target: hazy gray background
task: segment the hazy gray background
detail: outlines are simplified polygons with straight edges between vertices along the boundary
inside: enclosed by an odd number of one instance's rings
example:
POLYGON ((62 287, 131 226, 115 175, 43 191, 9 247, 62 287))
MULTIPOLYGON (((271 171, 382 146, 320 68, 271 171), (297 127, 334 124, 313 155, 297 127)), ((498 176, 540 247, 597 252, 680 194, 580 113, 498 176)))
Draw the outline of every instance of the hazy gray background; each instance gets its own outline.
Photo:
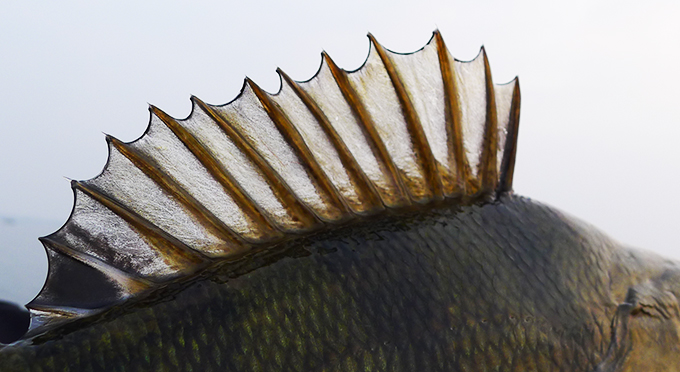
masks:
POLYGON ((212 104, 224 103, 236 97, 246 74, 270 92, 278 91, 277 65, 298 81, 310 78, 320 65, 320 52, 325 49, 339 65, 349 70, 359 67, 368 53, 367 31, 372 32, 385 47, 398 52, 412 52, 427 43, 433 30, 439 27, 454 57, 471 60, 485 44, 496 82, 506 82, 519 74, 522 92, 522 110, 515 191, 559 207, 596 225, 623 242, 680 258, 677 234, 680 204, 676 194, 680 161, 680 91, 680 3, 676 1, 606 1, 476 1, 474 6, 461 1, 419 1, 417 5, 402 1, 289 2, 281 1, 198 2, 163 1, 36 2, 28 1, 0 5, 0 298, 26 303, 40 290, 46 270, 46 258, 36 238, 53 232, 69 217, 73 198, 66 178, 87 179, 96 176, 105 164, 107 152, 102 131, 129 142, 142 134, 148 120, 147 101, 182 119, 190 113, 190 93, 212 104))

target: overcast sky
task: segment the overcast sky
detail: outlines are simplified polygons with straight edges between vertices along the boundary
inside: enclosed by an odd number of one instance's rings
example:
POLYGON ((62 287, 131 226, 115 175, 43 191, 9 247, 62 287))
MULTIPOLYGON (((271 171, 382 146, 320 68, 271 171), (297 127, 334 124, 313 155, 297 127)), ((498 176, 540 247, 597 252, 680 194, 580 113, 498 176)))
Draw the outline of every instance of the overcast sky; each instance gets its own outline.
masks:
POLYGON ((483 44, 489 56, 495 82, 507 82, 519 74, 522 93, 522 108, 515 192, 558 207, 596 225, 620 241, 680 258, 677 234, 680 200, 675 196, 680 160, 680 90, 680 3, 676 1, 475 1, 473 6, 461 1, 347 1, 340 3, 313 1, 287 3, 283 1, 195 2, 169 1, 115 1, 4 2, 0 7, 0 217, 44 219, 32 229, 3 227, 0 242, 0 297, 25 303, 37 293, 44 279, 46 260, 36 237, 49 234, 67 220, 72 204, 72 194, 65 178, 88 179, 99 174, 108 156, 102 131, 129 142, 142 134, 148 121, 147 101, 180 119, 189 115, 191 93, 212 104, 226 103, 237 95, 246 74, 271 93, 278 90, 277 66, 297 80, 307 80, 318 70, 321 50, 326 50, 342 68, 356 69, 367 55, 369 30, 385 47, 398 52, 411 52, 425 45, 435 27, 440 29, 452 54, 459 59, 472 60, 483 44))

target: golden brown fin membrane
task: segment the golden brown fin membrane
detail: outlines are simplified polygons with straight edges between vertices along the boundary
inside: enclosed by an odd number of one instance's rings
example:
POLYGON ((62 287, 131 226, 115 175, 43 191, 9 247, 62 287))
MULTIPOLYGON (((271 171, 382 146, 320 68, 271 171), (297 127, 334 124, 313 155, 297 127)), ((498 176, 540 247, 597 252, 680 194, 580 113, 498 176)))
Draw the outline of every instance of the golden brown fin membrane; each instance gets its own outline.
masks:
POLYGON ((460 62, 451 56, 438 30, 425 48, 410 54, 398 54, 381 47, 370 34, 371 47, 366 62, 356 71, 341 70, 324 52, 318 73, 308 81, 296 82, 279 70, 282 86, 277 94, 269 94, 247 79, 239 96, 227 105, 213 106, 192 96, 193 109, 188 119, 177 120, 152 106, 150 124, 142 137, 128 144, 108 136, 109 161, 100 175, 91 180, 71 183, 76 198, 71 216, 62 228, 41 240, 48 252, 50 269, 46 283, 40 294, 28 305, 32 313, 32 334, 40 333, 51 324, 86 316, 146 291, 193 274, 215 261, 236 258, 284 239, 396 208, 425 204, 446 199, 464 203, 511 190, 517 139, 520 100, 518 80, 502 85, 494 85, 484 49, 474 61, 460 62))

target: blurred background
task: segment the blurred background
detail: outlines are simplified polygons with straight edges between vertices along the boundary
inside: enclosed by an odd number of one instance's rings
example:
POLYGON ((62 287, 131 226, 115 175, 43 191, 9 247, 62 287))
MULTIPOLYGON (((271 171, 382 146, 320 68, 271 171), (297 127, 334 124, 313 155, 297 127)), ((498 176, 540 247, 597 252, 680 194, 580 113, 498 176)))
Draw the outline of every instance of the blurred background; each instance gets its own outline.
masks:
POLYGON ((62 1, 55 3, 27 1, 0 4, 0 298, 24 304, 38 293, 46 276, 46 256, 37 238, 57 230, 66 220, 73 205, 68 179, 89 179, 99 174, 108 157, 103 132, 128 142, 142 135, 148 120, 147 101, 180 119, 189 115, 191 93, 212 104, 227 103, 237 95, 246 74, 271 93, 278 90, 277 66, 299 81, 313 77, 320 63, 320 52, 325 49, 342 68, 357 69, 365 59, 369 44, 365 34, 370 31, 386 48, 400 52, 413 52, 427 43, 433 30, 439 27, 453 56, 468 61, 485 45, 496 83, 504 83, 519 75, 523 94, 515 192, 558 207, 595 225, 622 242, 680 259, 678 232, 680 201, 673 195, 679 182, 680 139, 680 3, 676 1, 475 1, 346 1, 342 2, 288 1, 193 2, 183 1, 62 1))

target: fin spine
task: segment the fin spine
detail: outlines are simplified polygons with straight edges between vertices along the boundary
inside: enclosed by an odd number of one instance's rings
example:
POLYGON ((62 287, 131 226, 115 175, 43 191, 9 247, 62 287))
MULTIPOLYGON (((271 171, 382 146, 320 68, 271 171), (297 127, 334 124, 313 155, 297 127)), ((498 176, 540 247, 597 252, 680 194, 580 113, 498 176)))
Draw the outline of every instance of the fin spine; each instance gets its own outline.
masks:
POLYGON ((323 59, 327 62, 335 81, 358 121, 367 141, 378 161, 384 165, 392 184, 395 188, 396 193, 393 195, 389 195, 389 200, 383 200, 386 206, 393 208, 410 205, 411 201, 405 187, 398 170, 377 131, 369 114, 349 81, 345 71, 339 68, 326 52, 322 52, 323 59))
POLYGON ((149 109, 153 115, 157 116, 180 140, 207 170, 211 174, 213 178, 219 182, 246 216, 254 222, 258 227, 257 231, 258 235, 255 239, 249 238, 241 235, 241 238, 252 243, 260 243, 280 238, 282 234, 268 218, 258 205, 243 189, 233 178, 230 173, 226 171, 202 144, 188 131, 173 118, 163 111, 154 106, 150 106, 149 109))
POLYGON ((501 167, 501 172, 499 186, 499 191, 504 192, 510 192, 513 188, 513 179, 516 156, 518 136, 521 101, 521 97, 519 83, 519 79, 515 77, 515 87, 514 87, 510 113, 510 120, 507 129, 507 134, 501 167))
MULTIPOLYGON (((32 304, 30 303, 25 306, 34 311, 43 312, 50 315, 48 317, 52 320, 57 320, 58 317, 63 318, 60 320, 69 319, 76 319, 82 317, 83 313, 91 313, 97 310, 89 310, 68 307, 62 306, 54 306, 39 304, 32 304)), ((29 332, 31 331, 29 328, 29 332)))
POLYGON ((269 165, 245 138, 224 118, 207 104, 195 96, 192 96, 192 101, 217 123, 224 132, 234 143, 261 171, 275 195, 293 218, 305 226, 304 230, 312 229, 318 226, 321 222, 314 212, 295 195, 286 183, 269 165))
POLYGON ((155 283, 151 280, 138 277, 114 267, 107 263, 95 257, 83 252, 78 251, 66 245, 61 243, 49 236, 39 238, 40 242, 54 251, 58 252, 74 259, 86 265, 103 272, 108 277, 115 280, 129 294, 134 294, 153 287, 155 283))
POLYGON ((247 78, 246 81, 253 91, 270 118, 282 135, 284 139, 300 161, 300 164, 305 168, 312 179, 312 181, 322 192, 322 199, 334 210, 330 216, 319 216, 325 219, 331 217, 328 222, 341 220, 347 217, 349 210, 343 198, 327 176, 314 157, 301 135, 291 122, 283 111, 270 97, 267 93, 251 80, 247 78))
POLYGON ((486 119, 480 163, 481 169, 478 171, 481 178, 481 188, 480 192, 492 192, 496 190, 498 183, 498 164, 497 160, 498 148, 498 119, 497 114, 494 83, 492 79, 490 66, 485 49, 483 46, 481 52, 484 64, 485 76, 486 100, 486 119))
POLYGON ((190 212, 201 225, 217 236, 223 237, 230 246, 243 246, 244 242, 241 236, 235 232, 216 217, 205 207, 173 180, 169 177, 165 177, 158 171, 159 167, 154 164, 152 160, 143 155, 127 144, 111 136, 107 136, 107 141, 112 145, 124 156, 128 159, 154 182, 178 201, 190 212))
POLYGON ((413 140, 414 150, 417 159, 424 171, 426 181, 430 188, 429 193, 423 193, 424 198, 433 198, 440 201, 443 197, 443 191, 441 178, 437 170, 436 161, 426 137, 419 117, 408 94, 406 89, 392 60, 384 48, 377 41, 373 35, 369 33, 368 37, 375 48, 391 81, 399 101, 409 134, 413 140))
POLYGON ((363 208, 359 209, 350 207, 353 212, 361 214, 372 214, 384 209, 384 206, 379 195, 368 178, 347 147, 345 143, 330 123, 327 117, 312 98, 301 88, 297 82, 292 79, 284 72, 280 69, 276 70, 282 78, 292 89, 310 111, 315 118, 337 152, 342 163, 347 171, 352 183, 358 186, 356 191, 360 194, 360 198, 364 201, 361 205, 363 208))
POLYGON ((457 94, 457 84, 455 75, 453 72, 453 61, 449 58, 449 54, 441 33, 437 30, 434 35, 437 46, 438 57, 444 86, 447 138, 447 143, 450 155, 454 162, 451 165, 457 175, 456 180, 458 184, 450 196, 465 195, 467 190, 467 182, 470 174, 469 165, 464 152, 464 148, 461 123, 462 123, 462 114, 457 94))
POLYGON ((161 253, 164 258, 172 260, 174 263, 183 262, 179 267, 195 267, 206 262, 207 258, 201 253, 192 249, 176 238, 168 234, 157 226, 119 203, 119 202, 79 181, 71 181, 73 188, 82 192, 89 196, 104 206, 123 219, 133 228, 140 233, 144 240, 161 253))

